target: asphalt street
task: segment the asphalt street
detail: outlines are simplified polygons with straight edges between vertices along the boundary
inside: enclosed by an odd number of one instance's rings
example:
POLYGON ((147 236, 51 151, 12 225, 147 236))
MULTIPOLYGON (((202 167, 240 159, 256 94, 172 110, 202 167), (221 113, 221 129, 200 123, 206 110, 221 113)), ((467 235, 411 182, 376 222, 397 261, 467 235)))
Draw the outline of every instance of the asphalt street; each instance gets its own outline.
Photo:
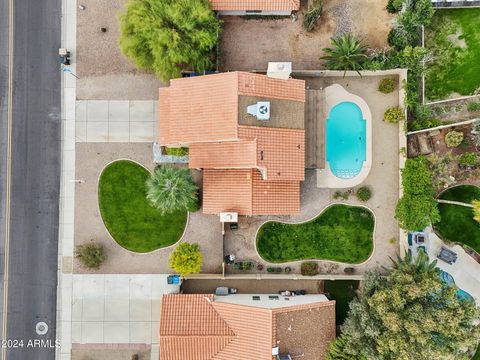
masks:
POLYGON ((58 58, 61 36, 61 0, 0 0, 0 221, 0 269, 2 277, 2 296, 8 287, 7 331, 2 336, 2 346, 6 347, 6 360, 53 360, 55 351, 56 298, 60 169, 60 140, 61 82, 58 58), (13 100, 11 110, 12 115, 10 210, 9 252, 4 255, 4 247, 8 236, 5 232, 7 167, 7 115, 9 35, 8 18, 9 3, 14 3, 13 26, 13 100), (35 325, 43 320, 49 327, 47 334, 41 336, 36 333, 35 325), (8 274, 4 270, 5 260, 8 256, 8 274))

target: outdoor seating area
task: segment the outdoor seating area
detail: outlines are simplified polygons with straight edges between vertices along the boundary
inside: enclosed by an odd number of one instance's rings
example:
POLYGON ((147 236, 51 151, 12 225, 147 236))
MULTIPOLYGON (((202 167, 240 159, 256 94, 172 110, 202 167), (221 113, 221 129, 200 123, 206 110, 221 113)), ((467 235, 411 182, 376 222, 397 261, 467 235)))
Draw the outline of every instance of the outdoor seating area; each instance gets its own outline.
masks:
POLYGON ((451 265, 455 263, 457 259, 457 254, 451 250, 447 249, 447 248, 442 246, 440 251, 438 255, 437 254, 437 258, 451 265))

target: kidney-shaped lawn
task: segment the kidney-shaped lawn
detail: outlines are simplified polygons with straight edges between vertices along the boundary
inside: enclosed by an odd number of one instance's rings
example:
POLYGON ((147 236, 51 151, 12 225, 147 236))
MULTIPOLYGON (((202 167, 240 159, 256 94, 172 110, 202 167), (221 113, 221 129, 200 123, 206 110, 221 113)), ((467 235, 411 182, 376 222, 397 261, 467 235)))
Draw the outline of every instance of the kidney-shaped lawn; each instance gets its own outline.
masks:
POLYGON ((98 193, 100 212, 105 225, 109 232, 119 245, 127 249, 136 252, 147 252, 171 245, 178 241, 182 235, 187 221, 187 212, 183 211, 161 216, 159 211, 150 205, 146 198, 146 187, 145 183, 150 174, 147 170, 135 162, 124 160, 119 160, 108 165, 103 171, 100 177, 98 193))
POLYGON ((371 211, 363 207, 340 205, 332 205, 314 219, 301 224, 290 224, 278 222, 268 222, 262 225, 257 234, 257 249, 261 257, 267 261, 276 263, 308 259, 316 259, 329 260, 355 264, 365 261, 371 255, 373 248, 374 217, 371 211))

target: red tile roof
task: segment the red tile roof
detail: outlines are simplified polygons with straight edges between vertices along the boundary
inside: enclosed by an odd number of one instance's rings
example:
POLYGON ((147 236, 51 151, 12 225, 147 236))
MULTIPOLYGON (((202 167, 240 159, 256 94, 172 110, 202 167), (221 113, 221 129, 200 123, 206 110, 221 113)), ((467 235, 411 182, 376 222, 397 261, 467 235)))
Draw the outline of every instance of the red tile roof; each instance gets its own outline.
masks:
POLYGON ((266 169, 266 173, 264 175, 264 179, 269 180, 294 180, 303 181, 305 170, 305 131, 298 129, 287 129, 247 126, 239 126, 239 137, 245 139, 255 139, 257 142, 257 163, 259 167, 266 169))
POLYGON ((203 173, 203 212, 206 214, 217 214, 221 212, 230 211, 238 212, 241 215, 286 215, 298 213, 300 210, 300 185, 299 181, 274 181, 262 180, 259 171, 253 169, 243 170, 221 170, 205 169, 203 173))
POLYGON ((253 10, 269 10, 273 11, 292 10, 299 10, 300 6, 300 0, 210 0, 211 5, 213 10, 230 10, 234 11, 253 10))
POLYGON ((237 72, 238 76, 238 95, 273 98, 276 99, 296 101, 305 102, 305 80, 291 79, 285 80, 272 78, 262 74, 243 72, 237 72))
POLYGON ((239 169, 244 168, 253 168, 257 166, 257 141, 254 139, 249 139, 247 140, 230 141, 207 143, 192 143, 189 147, 189 167, 191 168, 230 169, 235 168, 239 169))
MULTIPOLYGON (((163 296, 161 312, 160 329, 160 359, 165 360, 272 360, 272 347, 276 346, 276 315, 289 312, 294 316, 295 311, 334 306, 334 301, 317 302, 306 305, 294 306, 273 309, 241 305, 215 301, 213 295, 189 294, 171 294, 163 296)), ((335 311, 329 312, 327 316, 333 318, 333 332, 335 328, 335 311)))

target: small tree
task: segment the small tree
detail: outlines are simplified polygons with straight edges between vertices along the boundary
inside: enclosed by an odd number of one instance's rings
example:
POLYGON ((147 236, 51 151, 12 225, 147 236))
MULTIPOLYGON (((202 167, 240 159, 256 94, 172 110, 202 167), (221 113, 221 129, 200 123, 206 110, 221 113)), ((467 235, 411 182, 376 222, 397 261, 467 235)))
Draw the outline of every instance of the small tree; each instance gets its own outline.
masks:
POLYGON ((445 136, 445 142, 447 146, 447 147, 451 148, 454 147, 458 147, 462 142, 464 138, 464 136, 462 132, 456 131, 449 131, 445 136))
POLYGON ((85 267, 92 269, 98 269, 101 265, 106 259, 106 256, 104 251, 104 247, 100 244, 92 243, 87 243, 89 244, 84 244, 76 246, 75 255, 85 267))
POLYGON ((391 123, 397 123, 406 119, 403 111, 401 108, 397 107, 393 107, 388 109, 387 109, 384 115, 384 121, 391 123))
POLYGON ((186 68, 190 70, 201 71, 207 70, 212 67, 212 50, 216 46, 219 33, 221 29, 220 22, 212 11, 208 0, 184 0, 180 1, 164 0, 128 0, 126 11, 119 16, 120 32, 119 44, 122 51, 128 58, 132 59, 137 67, 153 71, 164 81, 181 76, 181 71, 186 68))
POLYGON ((473 208, 474 220, 480 223, 480 200, 473 200, 472 202, 473 208))
POLYGON ((366 50, 361 41, 360 41, 349 34, 344 34, 339 37, 331 39, 332 48, 324 48, 323 51, 327 54, 320 59, 326 60, 325 67, 330 70, 340 70, 345 71, 344 76, 347 70, 351 70, 356 71, 360 76, 360 70, 363 69, 363 65, 367 59, 366 50))
POLYGON ((201 268, 202 262, 202 256, 199 245, 195 243, 194 244, 186 243, 180 243, 177 247, 170 255, 169 264, 170 267, 183 277, 195 273, 199 273, 201 268))
POLYGON ((189 169, 185 168, 180 168, 172 166, 160 166, 155 169, 146 183, 147 191, 147 198, 153 206, 160 210, 162 214, 172 213, 178 211, 194 211, 198 210, 198 189, 191 176, 189 169))

